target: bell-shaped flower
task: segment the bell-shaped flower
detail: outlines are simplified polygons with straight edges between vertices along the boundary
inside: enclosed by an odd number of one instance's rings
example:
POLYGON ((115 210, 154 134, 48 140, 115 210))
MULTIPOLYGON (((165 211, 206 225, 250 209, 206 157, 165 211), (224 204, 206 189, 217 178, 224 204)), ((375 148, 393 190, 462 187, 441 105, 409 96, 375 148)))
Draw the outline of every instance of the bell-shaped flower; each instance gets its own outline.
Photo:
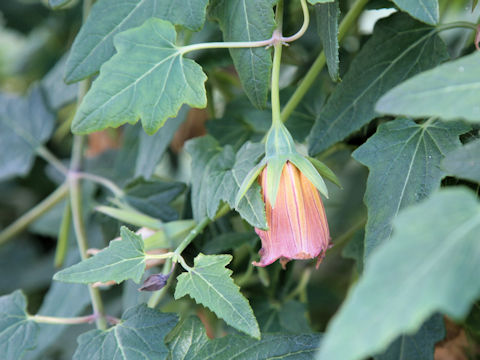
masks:
POLYGON ((318 191, 328 198, 328 191, 319 171, 327 178, 335 183, 339 184, 337 179, 333 172, 316 159, 306 158, 297 152, 292 138, 286 127, 280 122, 275 122, 267 135, 265 158, 249 172, 240 187, 236 200, 237 205, 253 182, 260 178, 263 196, 266 207, 266 214, 268 229, 255 229, 262 240, 261 261, 254 265, 265 266, 280 258, 283 264, 290 259, 304 259, 317 257, 322 258, 330 242, 328 227, 322 202, 318 191))
POLYGON ((268 185, 267 178, 268 164, 260 177, 266 209, 266 216, 269 228, 268 230, 255 229, 262 241, 262 247, 260 251, 261 261, 252 263, 258 266, 266 266, 279 259, 283 267, 290 259, 305 259, 318 258, 317 266, 323 258, 326 251, 330 244, 329 230, 325 211, 318 191, 311 181, 292 163, 288 161, 284 165, 281 175, 276 201, 273 205, 267 194, 268 185))

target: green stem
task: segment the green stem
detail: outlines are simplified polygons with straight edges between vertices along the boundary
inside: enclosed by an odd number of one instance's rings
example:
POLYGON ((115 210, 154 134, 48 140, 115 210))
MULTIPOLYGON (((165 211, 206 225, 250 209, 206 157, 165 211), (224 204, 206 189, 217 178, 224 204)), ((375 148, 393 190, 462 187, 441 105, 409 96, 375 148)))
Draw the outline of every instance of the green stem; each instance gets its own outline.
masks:
POLYGON ((180 255, 190 243, 194 240, 196 236, 198 236, 211 221, 208 217, 206 217, 196 225, 179 245, 175 250, 175 254, 176 254, 180 255))
POLYGON ((294 299, 296 296, 300 295, 302 301, 304 302, 307 300, 301 295, 305 294, 305 290, 309 282, 312 273, 312 269, 310 268, 306 268, 303 272, 301 276, 300 280, 297 286, 290 294, 286 296, 284 301, 287 302, 290 300, 294 299))
MULTIPOLYGON (((314 62, 305 76, 296 89, 283 109, 281 115, 282 121, 285 122, 289 117, 298 105, 312 85, 326 63, 326 59, 323 49, 314 62)), ((340 24, 339 29, 338 40, 341 41, 363 10, 363 9, 369 0, 357 0, 350 9, 340 24)))
POLYGON ((441 31, 458 28, 465 28, 470 29, 476 31, 477 29, 477 24, 469 22, 463 21, 457 21, 455 22, 448 23, 446 24, 442 24, 437 26, 437 31, 441 31))
POLYGON ((33 208, 19 218, 13 223, 3 230, 0 234, 0 245, 5 243, 19 233, 25 229, 33 222, 39 218, 47 212, 64 199, 65 199, 68 193, 68 188, 67 184, 64 184, 59 187, 51 194, 33 208))
MULTIPOLYGON (((70 191, 70 199, 75 236, 82 260, 87 258, 88 243, 87 238, 82 211, 82 193, 79 178, 75 176, 69 176, 68 180, 70 191)), ((103 330, 107 329, 107 324, 104 312, 103 305, 99 289, 88 285, 89 291, 93 309, 96 316, 96 325, 98 329, 103 330)), ((83 156, 84 138, 78 135, 74 135, 73 141, 72 154, 70 166, 70 174, 75 174, 80 170, 83 156)), ((79 105, 90 87, 90 80, 86 79, 80 83, 77 101, 79 105)), ((84 0, 83 7, 83 22, 84 24, 92 6, 92 0, 84 0)))
POLYGON ((74 317, 70 318, 62 317, 55 317, 39 315, 30 315, 27 320, 33 321, 37 323, 51 324, 64 325, 68 325, 83 324, 92 322, 96 317, 95 315, 91 315, 80 317, 74 317))
POLYGON ((37 155, 41 157, 53 166, 62 173, 62 174, 67 175, 68 171, 68 167, 64 166, 62 162, 45 147, 43 146, 38 146, 36 150, 37 155))
POLYGON ((54 262, 55 267, 58 268, 62 267, 67 254, 71 220, 71 208, 70 203, 67 198, 65 205, 61 223, 60 226, 59 233, 57 239, 57 243, 55 255, 54 262))
POLYGON ((275 29, 273 37, 278 39, 274 44, 274 50, 272 71, 271 82, 271 95, 272 117, 272 125, 276 125, 281 123, 280 107, 279 84, 281 61, 282 49, 283 45, 280 39, 282 33, 283 17, 283 0, 279 0, 279 1, 276 7, 276 15, 275 19, 277 24, 277 28, 275 29))
POLYGON ((145 259, 146 260, 164 259, 166 259, 174 257, 176 254, 173 252, 167 252, 169 253, 159 254, 146 254, 145 259))
POLYGON ((77 172, 73 175, 79 178, 89 180, 93 182, 97 183, 105 187, 111 191, 115 196, 120 198, 124 196, 124 191, 114 183, 108 179, 94 174, 83 172, 77 172))
POLYGON ((303 36, 306 31, 307 31, 309 24, 310 20, 308 8, 306 1, 307 0, 300 0, 304 19, 301 29, 295 34, 289 37, 282 37, 282 42, 291 42, 296 40, 303 36))

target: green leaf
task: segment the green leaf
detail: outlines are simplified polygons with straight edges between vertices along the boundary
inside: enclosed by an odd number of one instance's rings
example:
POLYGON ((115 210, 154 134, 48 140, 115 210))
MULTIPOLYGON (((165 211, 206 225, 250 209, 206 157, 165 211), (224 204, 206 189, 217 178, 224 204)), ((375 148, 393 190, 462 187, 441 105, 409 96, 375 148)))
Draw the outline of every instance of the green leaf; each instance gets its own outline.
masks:
POLYGON ((201 322, 197 317, 190 316, 182 323, 178 324, 176 328, 170 333, 168 337, 170 340, 169 342, 167 338, 167 344, 170 350, 170 354, 169 359, 173 360, 180 359, 186 360, 194 358, 200 349, 206 345, 209 341, 209 340, 205 332, 205 328, 201 322))
POLYGON ((142 238, 129 230, 125 227, 121 227, 121 239, 111 241, 108 247, 92 257, 85 260, 75 265, 60 271, 54 275, 54 280, 66 282, 81 283, 88 283, 114 281, 119 283, 127 279, 132 279, 138 284, 145 270, 145 259, 144 246, 142 238))
POLYGON ((459 178, 466 179, 480 183, 480 139, 469 143, 447 154, 445 158, 442 162, 442 167, 448 174, 459 178))
POLYGON ((313 5, 317 4, 328 3, 334 2, 336 0, 308 0, 309 3, 313 5))
POLYGON ((201 67, 192 60, 183 58, 181 49, 175 46, 176 35, 175 28, 171 23, 152 17, 140 27, 128 30, 115 37, 114 43, 118 53, 103 65, 100 74, 83 100, 73 120, 72 130, 77 133, 89 133, 111 127, 117 127, 128 122, 133 124, 140 118, 145 131, 149 134, 155 133, 165 122, 167 118, 176 116, 182 104, 186 103, 193 107, 202 108, 206 106, 206 96, 204 84, 206 77, 201 67))
POLYGON ((443 320, 442 316, 436 314, 424 323, 417 333, 413 335, 403 335, 396 339, 383 354, 373 357, 377 360, 407 360, 411 359, 434 360, 434 348, 436 343, 444 338, 445 332, 443 320))
POLYGON ((387 114, 402 114, 414 117, 422 117, 437 116, 445 120, 453 120, 461 118, 475 122, 480 122, 480 106, 476 95, 480 88, 480 70, 478 66, 480 59, 480 51, 475 53, 444 64, 416 76, 402 83, 385 94, 378 102, 376 106, 376 111, 387 114))
POLYGON ((260 360, 286 359, 297 360, 303 360, 312 359, 318 348, 320 337, 318 334, 304 334, 300 335, 286 334, 262 334, 262 340, 256 340, 246 336, 240 335, 230 335, 217 339, 209 340, 205 334, 205 330, 199 319, 195 317, 190 317, 178 326, 168 337, 167 342, 171 351, 169 359, 174 360, 178 359, 189 360, 213 360, 220 359, 249 360, 253 359, 260 360))
POLYGON ((168 205, 185 190, 185 184, 178 182, 170 182, 157 180, 155 181, 147 181, 142 178, 138 178, 126 186, 125 191, 125 200, 136 209, 145 214, 157 219, 160 219, 166 222, 178 219, 178 212, 168 205))
POLYGON ((263 301, 253 305, 255 314, 259 323, 262 334, 271 332, 272 333, 280 332, 285 333, 292 333, 303 334, 312 332, 307 320, 306 315, 308 312, 306 304, 295 301, 291 301, 281 304, 273 304, 269 301, 263 301))
POLYGON ((240 232, 226 232, 214 237, 205 244, 202 250, 206 255, 222 253, 229 250, 238 248, 245 244, 248 244, 253 247, 258 241, 258 236, 253 232, 238 233, 240 232))
POLYGON ((78 84, 74 84, 66 85, 63 79, 63 75, 67 58, 65 54, 45 76, 41 81, 41 86, 45 95, 46 100, 50 108, 57 111, 76 100, 78 92, 78 84))
MULTIPOLYGON (((210 13, 220 24, 223 35, 224 41, 256 41, 271 39, 275 26, 273 7, 278 0, 258 0, 254 1, 242 0, 213 0, 210 6, 210 13)), ((271 57, 271 51, 262 47, 260 48, 236 49, 230 49, 230 53, 246 94, 254 106, 260 109, 266 106, 272 62, 271 57)))
POLYGON ((413 17, 425 23, 432 25, 436 25, 439 20, 439 7, 438 0, 393 0, 394 3, 402 10, 408 13, 413 17))
POLYGON ((363 47, 352 63, 349 70, 341 82, 337 87, 318 116, 309 138, 309 151, 311 155, 315 155, 348 136, 376 117, 374 106, 381 95, 405 79, 417 73, 431 68, 449 57, 444 43, 436 34, 436 29, 417 22, 405 14, 399 13, 377 23, 372 37, 363 47))
MULTIPOLYGON (((228 203, 232 209, 235 205, 235 198, 246 175, 262 155, 264 147, 260 144, 245 143, 236 154, 231 146, 220 148, 217 142, 210 135, 187 142, 186 150, 192 157, 192 178, 197 180, 192 183, 192 202, 194 218, 198 221, 207 216, 213 220, 215 216, 221 201, 228 203)), ((260 186, 255 182, 249 189, 236 208, 240 215, 253 226, 261 228, 267 228, 263 201, 260 194, 260 186)))
POLYGON ((0 181, 18 175, 26 175, 31 169, 37 148, 48 140, 53 130, 54 122, 54 116, 51 112, 46 104, 42 91, 39 86, 34 86, 31 90, 27 98, 23 98, 0 93, 0 181))
POLYGON ((446 123, 436 122, 419 125, 408 119, 397 119, 379 127, 377 133, 353 153, 354 158, 368 167, 370 171, 364 200, 368 210, 368 220, 366 228, 365 249, 366 259, 380 243, 390 238, 392 231, 391 223, 401 209, 417 202, 427 197, 440 186, 441 180, 445 174, 440 168, 440 164, 445 154, 453 150, 461 145, 458 136, 469 129, 461 123, 446 123))
POLYGON ((478 264, 480 260, 480 243, 477 238, 480 231, 480 205, 472 192, 464 188, 455 188, 440 191, 424 202, 402 212, 394 222, 394 236, 375 251, 366 265, 363 276, 353 288, 339 311, 328 326, 319 355, 316 359, 322 360, 326 359, 359 360, 384 350, 399 334, 412 334, 419 330, 423 322, 439 311, 456 320, 466 316, 472 303, 480 296, 480 284, 478 280, 478 264), (349 339, 349 346, 345 346, 345 339, 349 339))
POLYGON ((239 288, 233 281, 231 277, 232 271, 224 267, 232 260, 232 255, 204 255, 200 253, 194 260, 194 267, 187 272, 182 274, 177 277, 178 282, 175 291, 175 299, 178 299, 186 295, 190 295, 196 302, 206 306, 229 325, 255 338, 260 338, 260 331, 252 310, 246 298, 240 293, 239 288))
POLYGON ((137 177, 142 176, 148 179, 153 175, 154 170, 165 153, 180 125, 186 120, 187 114, 190 109, 188 106, 183 105, 180 109, 176 117, 168 119, 162 128, 162 130, 150 136, 143 131, 138 131, 138 152, 135 161, 135 169, 134 176, 137 177))
POLYGON ((174 328, 178 318, 172 314, 165 314, 141 304, 125 311, 119 324, 105 331, 99 330, 93 330, 81 335, 78 339, 79 344, 73 358, 75 360, 109 360, 113 359, 117 360, 156 359, 160 360, 168 358, 168 349, 164 342, 165 336, 174 328))
POLYGON ((339 54, 338 31, 339 31, 338 24, 338 19, 340 15, 340 10, 338 1, 333 1, 326 3, 317 1, 318 5, 315 6, 315 10, 317 22, 317 31, 321 39, 330 76, 333 81, 339 81, 339 54))
POLYGON ((27 302, 25 297, 21 291, 17 290, 11 294, 0 297, 0 353, 4 359, 21 359, 27 351, 32 350, 36 345, 37 323, 28 320, 28 315, 26 311, 27 302))
POLYGON ((75 39, 66 65, 65 78, 68 83, 79 81, 99 71, 101 65, 115 54, 114 37, 118 34, 129 29, 139 26, 152 17, 166 20, 174 24, 182 25, 192 30, 197 31, 202 27, 205 19, 207 0, 137 0, 133 1, 125 0, 102 0, 95 3, 88 18, 75 39))

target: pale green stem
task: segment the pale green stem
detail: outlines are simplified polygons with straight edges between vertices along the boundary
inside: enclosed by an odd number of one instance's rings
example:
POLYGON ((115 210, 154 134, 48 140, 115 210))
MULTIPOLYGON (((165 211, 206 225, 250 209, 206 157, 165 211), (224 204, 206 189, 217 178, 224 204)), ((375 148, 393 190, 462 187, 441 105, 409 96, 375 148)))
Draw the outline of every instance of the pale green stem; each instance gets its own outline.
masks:
POLYGON ((124 196, 124 191, 114 183, 108 179, 101 176, 95 175, 90 173, 82 172, 77 172, 72 174, 71 175, 71 176, 75 176, 78 178, 89 180, 93 182, 97 183, 105 187, 111 191, 116 197, 120 197, 120 198, 124 196))
MULTIPOLYGON (((75 236, 82 260, 87 259, 88 242, 82 212, 82 201, 81 188, 79 180, 76 176, 69 176, 68 181, 70 189, 70 198, 75 236)), ((96 325, 98 329, 103 330, 107 329, 107 322, 104 314, 103 303, 101 298, 99 289, 90 285, 88 286, 94 313, 96 316, 96 325)), ((70 173, 74 174, 80 170, 83 156, 84 137, 75 134, 73 140, 73 144, 71 161, 70 166, 70 173)), ((80 104, 89 88, 90 82, 88 79, 81 82, 79 88, 77 103, 80 104)), ((92 5, 92 0, 84 0, 83 7, 83 22, 85 22, 92 5)))
POLYGON ((44 146, 40 146, 36 148, 36 153, 62 173, 62 174, 67 175, 68 171, 68 167, 64 166, 62 162, 46 148, 44 146))
POLYGON ((176 256, 177 255, 173 252, 167 252, 169 253, 159 254, 146 254, 145 259, 146 260, 163 259, 171 258, 176 256))
POLYGON ((95 315, 91 315, 80 317, 64 318, 66 317, 55 317, 39 315, 29 315, 27 320, 33 321, 37 323, 51 324, 64 325, 69 325, 82 324, 89 323, 94 321, 96 317, 95 315))
POLYGON ((304 294, 312 273, 312 269, 310 268, 306 268, 303 272, 301 276, 300 280, 297 286, 290 294, 286 296, 284 301, 287 302, 290 300, 294 299, 296 296, 300 295, 302 301, 306 301, 306 300, 302 294, 304 294))
POLYGON ((470 29, 476 31, 477 29, 477 24, 469 22, 463 21, 455 21, 457 22, 453 22, 445 24, 438 25, 437 28, 438 31, 442 31, 457 28, 465 28, 470 29))
MULTIPOLYGON (((323 50, 312 65, 309 70, 292 95, 283 109, 281 115, 282 121, 285 122, 289 117, 298 105, 312 85, 326 63, 325 54, 323 50)), ((357 0, 350 9, 340 24, 339 29, 338 40, 341 41, 363 10, 363 9, 369 0, 357 0)))
POLYGON ((272 125, 274 126, 277 124, 281 123, 280 107, 279 84, 281 61, 282 49, 283 45, 280 39, 281 38, 283 22, 283 0, 280 0, 277 5, 276 10, 276 19, 277 27, 274 33, 273 38, 277 39, 274 44, 274 50, 272 71, 271 82, 271 96, 272 118, 272 125))
MULTIPOLYGON (((290 37, 286 37, 275 35, 275 34, 269 39, 257 41, 229 42, 214 42, 193 44, 185 46, 179 47, 178 48, 179 53, 183 55, 189 52, 208 49, 229 48, 244 48, 267 47, 274 46, 277 42, 286 43, 292 42, 300 38, 308 28, 310 19, 306 0, 300 0, 304 17, 304 20, 302 26, 299 31, 290 37)), ((277 13, 279 6, 277 3, 277 13)))
POLYGON ((46 198, 19 218, 13 223, 4 229, 0 234, 0 245, 5 243, 19 233, 25 229, 33 222, 39 218, 47 212, 64 199, 65 199, 68 194, 68 188, 67 184, 64 184, 59 187, 51 194, 46 198))

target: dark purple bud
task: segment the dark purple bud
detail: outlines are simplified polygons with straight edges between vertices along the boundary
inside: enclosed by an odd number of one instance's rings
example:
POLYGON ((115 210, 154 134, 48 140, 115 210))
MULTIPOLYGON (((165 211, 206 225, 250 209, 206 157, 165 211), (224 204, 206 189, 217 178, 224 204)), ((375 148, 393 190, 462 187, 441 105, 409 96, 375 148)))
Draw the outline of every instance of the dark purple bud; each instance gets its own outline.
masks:
POLYGON ((170 274, 171 273, 167 274, 158 273, 160 274, 155 274, 151 275, 147 278, 143 284, 139 289, 139 291, 156 291, 162 289, 166 284, 169 278, 170 274))

